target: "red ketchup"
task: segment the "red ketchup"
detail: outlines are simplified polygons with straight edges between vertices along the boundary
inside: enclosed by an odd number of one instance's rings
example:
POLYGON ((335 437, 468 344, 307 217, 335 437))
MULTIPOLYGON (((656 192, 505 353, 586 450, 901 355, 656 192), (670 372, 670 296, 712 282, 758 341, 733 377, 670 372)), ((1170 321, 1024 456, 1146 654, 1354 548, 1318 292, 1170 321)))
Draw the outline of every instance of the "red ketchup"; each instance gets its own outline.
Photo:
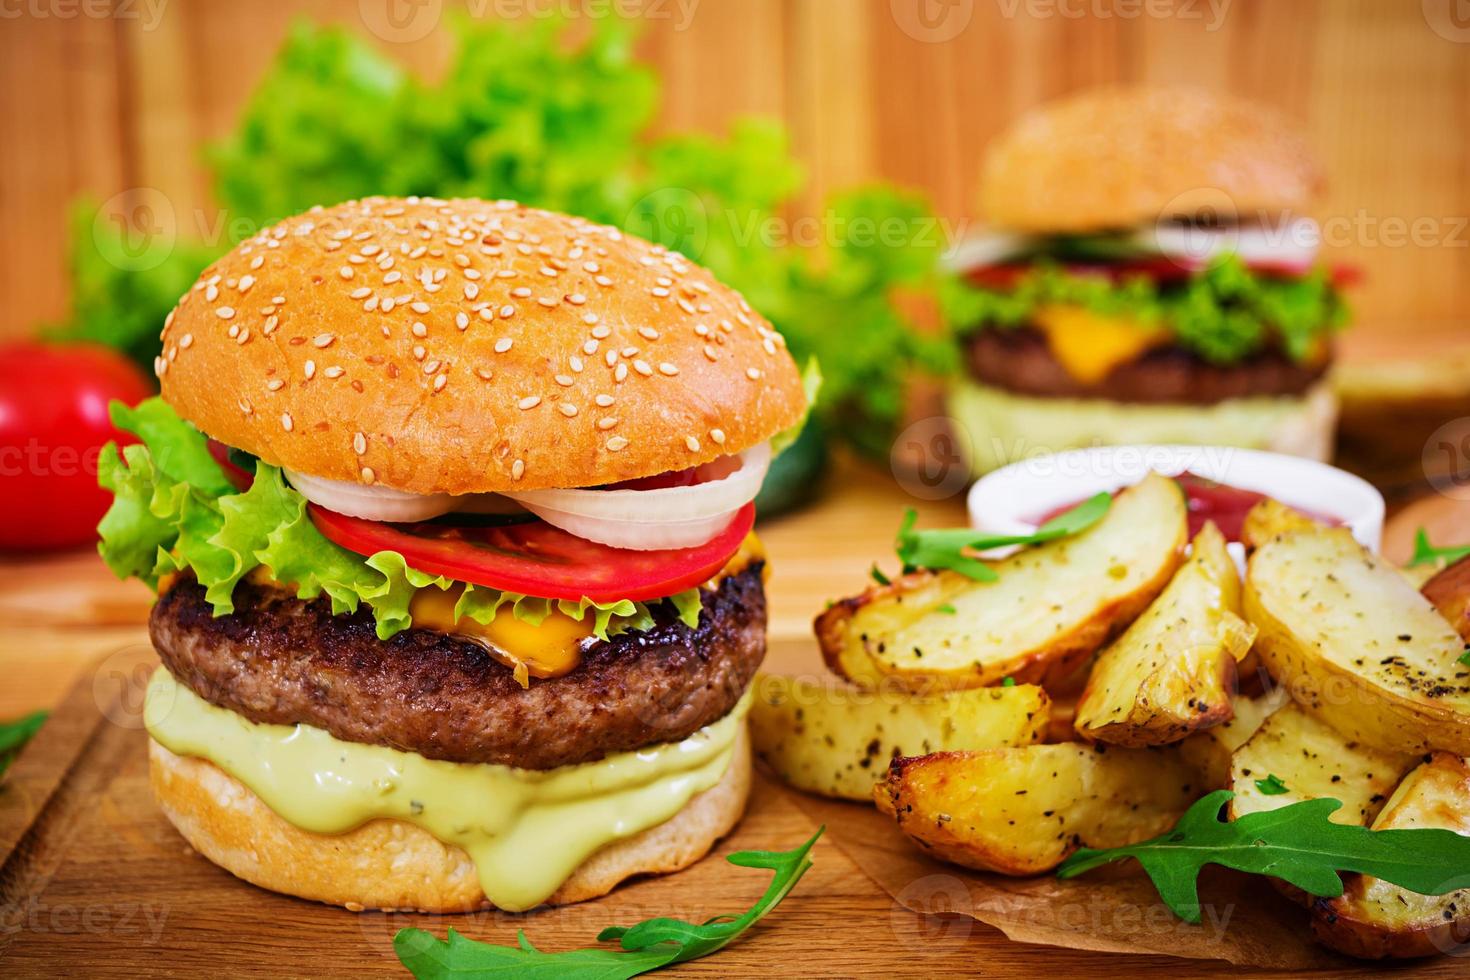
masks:
MULTIPOLYGON (((1199 532, 1207 521, 1213 521, 1227 541, 1240 541, 1245 516, 1254 505, 1265 498, 1265 494, 1220 483, 1186 471, 1175 478, 1185 492, 1187 499, 1189 533, 1191 538, 1199 532)), ((1035 523, 1040 524, 1070 510, 1083 501, 1079 500, 1050 510, 1036 519, 1035 523)), ((1336 527, 1342 523, 1339 519, 1295 506, 1295 509, 1316 520, 1336 527)))

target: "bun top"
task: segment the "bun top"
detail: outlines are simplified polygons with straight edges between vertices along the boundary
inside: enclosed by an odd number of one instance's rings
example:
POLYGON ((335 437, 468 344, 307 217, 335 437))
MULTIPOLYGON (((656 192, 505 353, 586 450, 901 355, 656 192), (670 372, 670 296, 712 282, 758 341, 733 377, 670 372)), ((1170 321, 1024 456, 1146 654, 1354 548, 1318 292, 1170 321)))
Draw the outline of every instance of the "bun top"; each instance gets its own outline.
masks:
POLYGON ((990 145, 983 166, 981 205, 993 226, 1041 233, 1077 233, 1138 226, 1173 217, 1190 217, 1204 210, 1245 221, 1305 209, 1323 186, 1319 165, 1303 139, 1283 116, 1258 104, 1192 89, 1121 86, 1097 89, 1044 105, 1019 119, 990 145))
POLYGON ((799 421, 806 403, 799 374, 781 336, 734 291, 679 254, 606 226, 505 201, 373 198, 320 208, 281 222, 242 243, 207 269, 165 321, 162 356, 155 363, 164 399, 206 434, 274 464, 321 477, 426 493, 460 493, 592 486, 689 467, 756 445, 799 421))

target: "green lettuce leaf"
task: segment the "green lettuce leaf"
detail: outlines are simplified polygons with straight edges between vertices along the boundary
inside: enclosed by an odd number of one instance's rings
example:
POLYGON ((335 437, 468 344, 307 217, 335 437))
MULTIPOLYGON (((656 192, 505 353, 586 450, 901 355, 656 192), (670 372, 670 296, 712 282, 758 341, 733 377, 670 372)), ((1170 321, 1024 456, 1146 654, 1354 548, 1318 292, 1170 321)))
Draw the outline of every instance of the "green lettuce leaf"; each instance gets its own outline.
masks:
POLYGON ((956 330, 1020 327, 1030 322, 1037 308, 1048 303, 1080 306, 1104 316, 1128 317, 1146 325, 1163 324, 1181 346, 1216 364, 1236 362, 1274 344, 1298 362, 1317 352, 1319 342, 1340 328, 1347 320, 1347 307, 1323 269, 1297 280, 1255 274, 1235 255, 1221 257, 1183 283, 1158 283, 1139 275, 1115 283, 1103 277, 1079 275, 1043 260, 1008 291, 977 288, 954 276, 941 286, 941 300, 947 322, 956 330))
MULTIPOLYGON (((328 597, 334 614, 353 613, 364 603, 372 610, 379 639, 387 639, 411 625, 410 605, 419 589, 457 587, 453 580, 416 570, 396 551, 382 551, 363 557, 326 539, 308 518, 305 498, 286 483, 279 468, 258 461, 253 484, 245 492, 235 492, 209 453, 203 436, 156 397, 132 409, 114 405, 113 421, 145 442, 121 448, 109 442, 99 460, 99 483, 114 494, 114 501, 99 526, 100 554, 118 577, 137 577, 155 587, 162 576, 177 571, 192 571, 217 616, 234 612, 233 591, 240 580, 260 566, 277 582, 292 584, 301 600, 328 597)), ((466 583, 455 611, 487 626, 507 606, 515 618, 539 625, 554 609, 579 620, 592 619, 593 634, 602 638, 630 629, 647 629, 655 623, 648 604, 625 599, 604 602, 546 599, 466 583)), ((667 598, 687 626, 697 627, 703 600, 697 587, 667 598)))

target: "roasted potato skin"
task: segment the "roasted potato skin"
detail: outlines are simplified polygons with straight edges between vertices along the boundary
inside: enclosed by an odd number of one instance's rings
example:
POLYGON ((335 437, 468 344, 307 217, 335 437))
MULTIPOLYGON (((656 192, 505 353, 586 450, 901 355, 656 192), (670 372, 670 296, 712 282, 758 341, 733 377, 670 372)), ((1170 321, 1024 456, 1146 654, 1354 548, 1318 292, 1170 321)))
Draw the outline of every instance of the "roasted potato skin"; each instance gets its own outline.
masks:
POLYGON ((1297 531, 1310 531, 1324 526, 1312 518, 1273 498, 1267 498, 1253 505, 1244 518, 1241 531, 1241 542, 1249 553, 1281 534, 1297 531))
MULTIPOLYGON (((1369 959, 1424 957, 1452 951, 1470 942, 1470 878, 1466 888, 1440 896, 1419 895, 1370 876, 1356 874, 1348 876, 1341 898, 1315 900, 1312 905, 1312 927, 1315 937, 1327 946, 1355 957, 1369 959)), ((1405 778, 1373 823, 1373 830, 1419 827, 1435 827, 1470 836, 1470 760, 1441 751, 1430 756, 1405 778)))
POLYGON ((1456 630, 1465 642, 1470 643, 1470 555, 1437 572, 1422 585, 1421 592, 1456 630))
POLYGON ((1159 596, 1118 639, 1099 653, 1077 708, 1075 723, 1078 734, 1087 739, 1134 747, 1175 743, 1195 731, 1224 723, 1232 717, 1237 664, 1248 652, 1257 631, 1240 617, 1240 581, 1223 536, 1213 523, 1207 523, 1194 540, 1191 554, 1159 596))
POLYGON ((758 676, 749 721, 753 745, 758 756, 785 782, 801 790, 839 798, 871 801, 874 784, 884 777, 892 757, 956 749, 982 749, 1033 744, 1041 740, 1050 718, 1049 699, 1041 687, 1024 685, 950 692, 924 698, 899 691, 867 691, 847 685, 832 685, 810 678, 764 675, 758 676))
POLYGON ((1470 668, 1457 663, 1465 644, 1425 598, 1393 568, 1363 549, 1344 528, 1284 532, 1263 545, 1250 557, 1244 595, 1245 617, 1259 629, 1255 648, 1269 672, 1299 702, 1352 740, 1407 754, 1442 749, 1470 755, 1470 668))
POLYGON ((885 676, 920 692, 990 686, 1010 676, 1018 683, 1053 685, 1066 681, 1097 649, 1134 619, 1165 587, 1182 558, 1187 532, 1185 501, 1176 483, 1156 474, 1120 493, 1101 523, 1079 535, 1027 549, 992 564, 999 576, 996 582, 978 582, 952 571, 919 571, 835 604, 817 618, 814 628, 829 668, 855 683, 875 687, 885 676))
POLYGON ((1169 829, 1200 793, 1195 775, 1171 750, 1132 750, 1072 743, 970 752, 948 752, 893 760, 886 780, 873 788, 877 808, 895 819, 900 829, 933 855, 963 866, 1019 877, 1048 872, 1080 847, 1114 847, 1149 839, 1169 829))

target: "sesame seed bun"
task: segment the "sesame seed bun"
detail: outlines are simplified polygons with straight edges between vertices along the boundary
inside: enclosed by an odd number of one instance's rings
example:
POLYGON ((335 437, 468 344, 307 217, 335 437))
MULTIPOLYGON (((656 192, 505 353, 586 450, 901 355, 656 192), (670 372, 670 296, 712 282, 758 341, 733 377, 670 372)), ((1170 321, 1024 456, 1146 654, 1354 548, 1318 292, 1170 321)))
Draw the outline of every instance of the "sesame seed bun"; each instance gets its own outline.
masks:
POLYGON ((156 366, 164 399, 206 434, 275 464, 316 476, 423 493, 461 493, 591 486, 688 467, 756 445, 799 421, 805 402, 798 371, 779 334, 734 291, 682 256, 607 226, 506 201, 371 198, 307 212, 273 225, 211 265, 168 317, 156 366))
POLYGON ((1319 164, 1294 126, 1277 112, 1252 102, 1186 88, 1122 86, 1096 89, 1042 106, 1019 119, 990 145, 983 166, 981 204, 988 221, 998 227, 1041 233, 1077 233, 1138 226, 1171 217, 1188 217, 1204 209, 1235 214, 1242 221, 1306 209, 1323 186, 1319 164))
MULTIPOLYGON (((155 795, 169 820, 196 851, 240 878, 267 889, 361 911, 367 909, 414 910, 441 913, 493 908, 481 888, 473 861, 461 848, 442 842, 413 824, 393 819, 376 819, 339 836, 304 831, 280 817, 248 788, 206 760, 176 755, 150 738, 150 780, 155 795)), ((668 821, 603 847, 584 862, 548 900, 548 905, 563 905, 600 897, 632 875, 675 872, 697 861, 736 824, 743 813, 752 777, 748 737, 742 722, 729 769, 717 784, 695 796, 668 821)))

